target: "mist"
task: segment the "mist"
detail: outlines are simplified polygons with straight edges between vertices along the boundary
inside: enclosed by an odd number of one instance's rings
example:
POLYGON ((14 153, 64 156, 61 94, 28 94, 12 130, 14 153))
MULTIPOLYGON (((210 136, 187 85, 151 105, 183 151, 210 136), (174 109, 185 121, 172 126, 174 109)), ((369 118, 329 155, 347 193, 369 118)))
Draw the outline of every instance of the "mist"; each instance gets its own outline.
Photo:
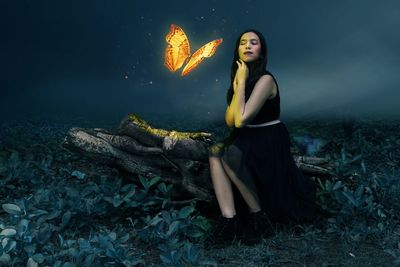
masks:
POLYGON ((281 91, 281 119, 323 118, 345 117, 362 118, 374 116, 396 118, 400 116, 399 100, 400 68, 400 37, 397 33, 400 23, 400 2, 386 0, 384 5, 373 1, 308 1, 302 4, 296 1, 202 1, 202 5, 190 7, 187 1, 176 1, 165 3, 154 1, 80 1, 25 1, 3 2, 0 7, 0 20, 3 34, 0 46, 1 63, 0 90, 0 120, 6 120, 40 116, 82 117, 87 119, 106 118, 117 121, 129 113, 152 114, 162 117, 176 114, 189 118, 195 117, 210 122, 223 121, 235 40, 240 32, 252 27, 263 33, 268 44, 268 70, 275 75, 281 91), (173 22, 183 28, 190 41, 192 53, 207 42, 217 38, 224 38, 214 57, 204 60, 198 68, 185 77, 180 77, 180 71, 171 74, 164 65, 165 36, 173 22))

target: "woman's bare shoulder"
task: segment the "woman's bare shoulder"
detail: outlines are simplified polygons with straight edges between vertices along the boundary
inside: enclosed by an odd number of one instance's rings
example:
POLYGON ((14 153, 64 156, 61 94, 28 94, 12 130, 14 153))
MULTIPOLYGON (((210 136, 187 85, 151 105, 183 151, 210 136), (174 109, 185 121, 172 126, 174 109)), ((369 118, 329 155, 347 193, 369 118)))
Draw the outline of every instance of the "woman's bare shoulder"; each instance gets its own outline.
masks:
POLYGON ((273 99, 277 94, 277 85, 274 78, 271 74, 267 73, 260 77, 260 81, 261 79, 265 82, 271 84, 273 88, 272 89, 271 95, 267 98, 269 99, 273 99))

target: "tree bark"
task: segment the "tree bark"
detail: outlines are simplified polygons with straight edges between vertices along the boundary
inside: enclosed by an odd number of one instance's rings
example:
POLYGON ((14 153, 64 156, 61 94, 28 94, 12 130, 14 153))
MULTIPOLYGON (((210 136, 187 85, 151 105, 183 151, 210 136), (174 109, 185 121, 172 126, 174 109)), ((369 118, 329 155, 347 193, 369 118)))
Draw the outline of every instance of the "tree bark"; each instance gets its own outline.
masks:
MULTIPOLYGON (((63 142, 63 146, 71 150, 94 159, 98 162, 112 166, 116 166, 130 173, 149 178, 160 176, 162 181, 174 184, 174 189, 171 193, 171 199, 186 199, 193 198, 205 201, 211 201, 215 199, 210 176, 208 157, 208 148, 214 143, 210 133, 202 132, 180 132, 154 128, 133 113, 122 120, 116 134, 100 128, 89 129, 77 128, 71 128, 63 142)), ((330 171, 333 166, 327 159, 322 158, 293 155, 297 165, 306 176, 330 177, 330 171)))

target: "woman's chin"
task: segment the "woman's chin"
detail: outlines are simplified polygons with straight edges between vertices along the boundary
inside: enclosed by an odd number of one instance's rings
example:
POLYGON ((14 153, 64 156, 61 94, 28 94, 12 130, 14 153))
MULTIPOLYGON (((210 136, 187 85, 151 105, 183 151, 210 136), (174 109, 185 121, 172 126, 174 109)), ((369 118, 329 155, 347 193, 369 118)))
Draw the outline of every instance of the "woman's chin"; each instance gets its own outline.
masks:
POLYGON ((255 59, 244 59, 242 60, 246 63, 251 63, 255 61, 255 59))

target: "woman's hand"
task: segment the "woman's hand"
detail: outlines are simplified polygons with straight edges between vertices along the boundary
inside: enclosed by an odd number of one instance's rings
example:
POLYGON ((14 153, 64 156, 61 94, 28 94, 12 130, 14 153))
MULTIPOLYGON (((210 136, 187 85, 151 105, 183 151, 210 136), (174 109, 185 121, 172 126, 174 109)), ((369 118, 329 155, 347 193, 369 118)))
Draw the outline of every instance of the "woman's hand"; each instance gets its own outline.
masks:
POLYGON ((242 60, 240 59, 237 61, 236 62, 238 66, 238 69, 237 69, 235 77, 236 83, 241 83, 241 82, 245 83, 247 78, 248 78, 249 71, 247 66, 245 62, 242 60))

